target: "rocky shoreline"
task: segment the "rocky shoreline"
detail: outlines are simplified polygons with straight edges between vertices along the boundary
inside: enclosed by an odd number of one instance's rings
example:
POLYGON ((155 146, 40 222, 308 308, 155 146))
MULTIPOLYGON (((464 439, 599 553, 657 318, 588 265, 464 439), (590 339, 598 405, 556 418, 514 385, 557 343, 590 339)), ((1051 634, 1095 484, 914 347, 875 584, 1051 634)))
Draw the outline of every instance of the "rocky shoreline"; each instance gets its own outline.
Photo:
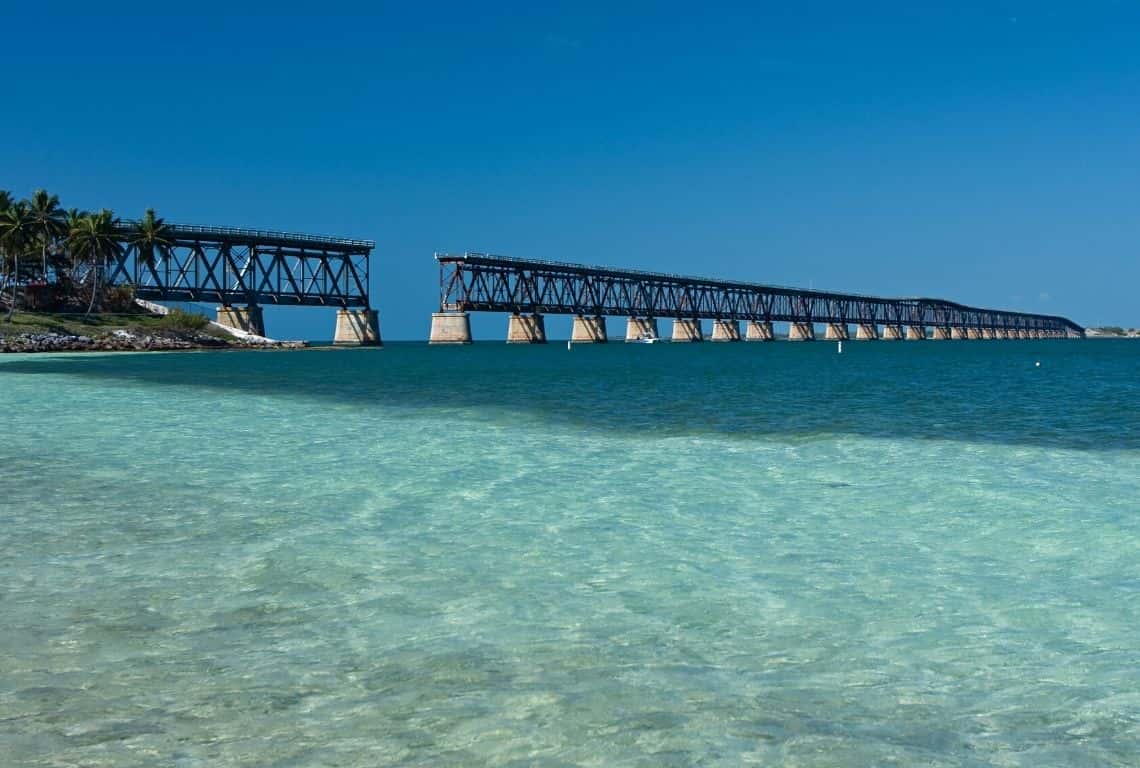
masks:
POLYGON ((223 349, 294 349, 306 346, 304 342, 294 341, 255 341, 236 338, 225 339, 205 333, 165 331, 141 332, 122 330, 90 335, 79 335, 51 332, 31 332, 0 335, 0 353, 80 352, 138 351, 212 350, 223 349))

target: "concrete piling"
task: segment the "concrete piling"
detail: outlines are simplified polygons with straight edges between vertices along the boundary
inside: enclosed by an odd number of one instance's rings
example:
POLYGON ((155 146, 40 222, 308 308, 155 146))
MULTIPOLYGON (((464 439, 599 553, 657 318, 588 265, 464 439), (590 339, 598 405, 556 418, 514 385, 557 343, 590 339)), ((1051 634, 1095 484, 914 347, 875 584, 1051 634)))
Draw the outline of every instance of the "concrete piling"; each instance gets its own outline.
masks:
POLYGON ((749 321, 747 325, 746 336, 746 341, 770 341, 774 340, 774 333, 771 321, 749 321))
POLYGON ((741 340, 741 336, 739 322, 732 320, 715 319, 713 323, 713 327, 711 340, 715 342, 733 342, 741 340))
POLYGON ((849 330, 846 323, 828 323, 825 332, 825 339, 839 341, 849 339, 849 330))
POLYGON ((788 340, 793 341, 810 341, 815 340, 815 336, 814 325, 809 322, 789 322, 788 340))
POLYGON ((605 320, 603 316, 587 316, 577 315, 573 320, 571 341, 575 343, 604 343, 608 342, 605 320))
POLYGON ((377 346, 382 346, 377 310, 369 309, 352 310, 348 309, 339 309, 337 314, 334 338, 334 345, 377 346))
POLYGON ((510 316, 508 327, 507 343, 534 344, 543 344, 547 342, 545 330, 544 317, 540 314, 524 315, 515 313, 510 316))
POLYGON ((467 312, 438 312, 432 314, 429 344, 468 344, 472 342, 469 317, 467 312))
POLYGON ((672 335, 672 342, 699 342, 703 340, 703 335, 699 319, 691 318, 678 318, 674 320, 672 335))
POLYGON ((224 326, 260 336, 265 336, 265 329, 262 308, 257 305, 251 305, 244 307, 222 306, 216 307, 216 322, 224 326))
MULTIPOLYGON (((856 323, 853 338, 848 323, 826 323, 825 340, 918 340, 929 338, 942 340, 1023 339, 1080 338, 1083 334, 1067 329, 985 326, 932 325, 929 337, 925 325, 911 323, 907 324, 864 322, 856 323)), ((341 309, 338 314, 334 344, 381 345, 378 315, 374 309, 355 310, 341 309)), ((749 320, 744 331, 739 320, 714 319, 708 340, 719 342, 775 340, 773 322, 766 320, 749 320)), ((467 312, 435 312, 432 316, 429 344, 466 344, 472 341, 469 317, 467 312)), ((507 343, 547 343, 544 315, 513 313, 509 319, 507 343)), ((261 307, 254 305, 246 307, 221 306, 217 308, 218 323, 264 336, 261 307)), ((575 315, 570 338, 575 343, 606 343, 608 339, 605 317, 600 315, 575 315)), ((659 339, 657 318, 632 316, 627 320, 625 341, 633 342, 648 338, 659 339)), ((700 319, 683 317, 674 319, 671 338, 676 342, 696 342, 705 340, 700 319)), ((817 339, 813 322, 789 322, 787 339, 793 341, 808 341, 817 339)))
POLYGON ((640 339, 651 338, 655 339, 659 338, 657 320, 654 318, 648 318, 630 317, 627 322, 625 338, 625 342, 635 342, 640 339))

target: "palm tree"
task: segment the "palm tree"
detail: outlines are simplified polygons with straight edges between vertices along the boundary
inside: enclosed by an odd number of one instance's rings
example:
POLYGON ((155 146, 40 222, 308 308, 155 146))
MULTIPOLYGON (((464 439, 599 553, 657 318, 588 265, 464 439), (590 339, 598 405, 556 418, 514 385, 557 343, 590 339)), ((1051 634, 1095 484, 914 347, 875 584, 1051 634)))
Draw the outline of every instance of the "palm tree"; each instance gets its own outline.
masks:
POLYGON ((75 228, 70 231, 68 241, 74 259, 82 259, 90 261, 93 267, 92 272, 94 276, 91 297, 85 316, 89 315, 95 303, 99 288, 99 273, 106 269, 108 258, 118 254, 121 248, 117 232, 117 221, 110 210, 104 209, 96 214, 88 214, 78 219, 75 228))
POLYGON ((34 229, 38 232, 42 248, 42 263, 43 275, 46 280, 48 266, 47 257, 49 243, 53 243, 67 233, 64 212, 59 204, 59 199, 57 195, 49 195, 45 190, 39 189, 34 192, 30 202, 29 210, 34 229))
MULTIPOLYGON (((14 201, 10 192, 6 190, 0 190, 0 217, 4 216, 12 205, 14 201)), ((7 260, 7 250, 4 242, 0 239, 0 266, 6 265, 7 260)), ((2 293, 4 283, 0 283, 0 293, 2 293)))
POLYGON ((33 225, 27 204, 24 200, 8 205, 0 214, 0 242, 6 255, 12 260, 12 296, 6 321, 11 321, 17 302, 17 286, 19 279, 19 257, 27 248, 33 235, 33 225))
MULTIPOLYGON (((0 190, 0 216, 4 215, 13 204, 14 200, 10 192, 5 190, 0 190)), ((3 242, 0 240, 0 266, 6 263, 6 251, 3 242)))
MULTIPOLYGON (((156 218, 154 210, 148 207, 143 218, 135 224, 133 231, 128 235, 128 242, 137 249, 137 261, 153 269, 155 261, 155 251, 157 250, 165 254, 167 250, 173 243, 170 237, 170 229, 162 218, 156 218)), ((136 263, 136 277, 139 270, 136 263)))
POLYGON ((76 208, 72 208, 67 210, 64 216, 64 222, 67 230, 68 254, 71 260, 71 264, 74 269, 76 261, 75 256, 70 246, 71 233, 77 230, 82 220, 90 215, 90 213, 76 208))

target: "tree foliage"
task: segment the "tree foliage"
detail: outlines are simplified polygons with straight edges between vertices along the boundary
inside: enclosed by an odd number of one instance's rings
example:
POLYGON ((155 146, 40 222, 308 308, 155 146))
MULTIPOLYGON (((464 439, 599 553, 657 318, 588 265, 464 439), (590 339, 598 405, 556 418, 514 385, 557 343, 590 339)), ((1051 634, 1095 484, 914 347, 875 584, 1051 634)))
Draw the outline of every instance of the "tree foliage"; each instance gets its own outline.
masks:
POLYGON ((88 303, 88 310, 100 301, 100 294, 107 292, 99 284, 113 259, 121 257, 125 248, 133 248, 139 263, 154 269, 158 261, 168 255, 174 240, 169 225, 149 207, 141 219, 128 228, 108 209, 92 212, 74 208, 64 210, 57 195, 37 188, 28 199, 18 200, 8 191, 0 190, 0 300, 8 304, 8 318, 21 299, 26 304, 45 291, 69 305, 79 300, 88 303))

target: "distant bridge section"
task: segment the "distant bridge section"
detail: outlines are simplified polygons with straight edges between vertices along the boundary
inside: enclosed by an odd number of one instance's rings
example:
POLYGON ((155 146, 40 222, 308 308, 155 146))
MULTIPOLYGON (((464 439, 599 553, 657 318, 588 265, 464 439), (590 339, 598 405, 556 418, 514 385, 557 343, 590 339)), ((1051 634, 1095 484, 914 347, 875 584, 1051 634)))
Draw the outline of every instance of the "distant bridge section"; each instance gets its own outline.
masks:
POLYGON ((122 221, 116 225, 120 246, 117 256, 107 271, 107 283, 133 285, 136 297, 156 301, 214 302, 220 305, 217 321, 264 336, 261 305, 336 307, 339 311, 335 335, 338 341, 379 344, 378 320, 369 300, 369 261, 374 242, 368 241, 236 228, 169 224, 164 235, 171 244, 149 251, 135 243, 136 222, 122 221))
POLYGON ((674 318, 673 341, 701 340, 700 319, 713 320, 713 340, 740 340, 739 322, 748 322, 748 340, 771 340, 773 322, 789 322, 789 339, 815 339, 814 324, 826 324, 827 338, 846 339, 850 323, 858 326, 856 339, 926 338, 926 327, 933 329, 933 338, 1032 338, 1082 336, 1085 329, 1064 317, 979 308, 931 298, 888 298, 569 264, 469 253, 461 255, 436 255, 440 268, 440 311, 433 319, 433 341, 461 341, 467 323, 454 318, 472 311, 507 312, 513 317, 507 340, 528 341, 545 340, 543 314, 568 314, 576 316, 572 337, 580 341, 604 341, 604 315, 629 316, 628 336, 656 337, 656 318, 674 318))

